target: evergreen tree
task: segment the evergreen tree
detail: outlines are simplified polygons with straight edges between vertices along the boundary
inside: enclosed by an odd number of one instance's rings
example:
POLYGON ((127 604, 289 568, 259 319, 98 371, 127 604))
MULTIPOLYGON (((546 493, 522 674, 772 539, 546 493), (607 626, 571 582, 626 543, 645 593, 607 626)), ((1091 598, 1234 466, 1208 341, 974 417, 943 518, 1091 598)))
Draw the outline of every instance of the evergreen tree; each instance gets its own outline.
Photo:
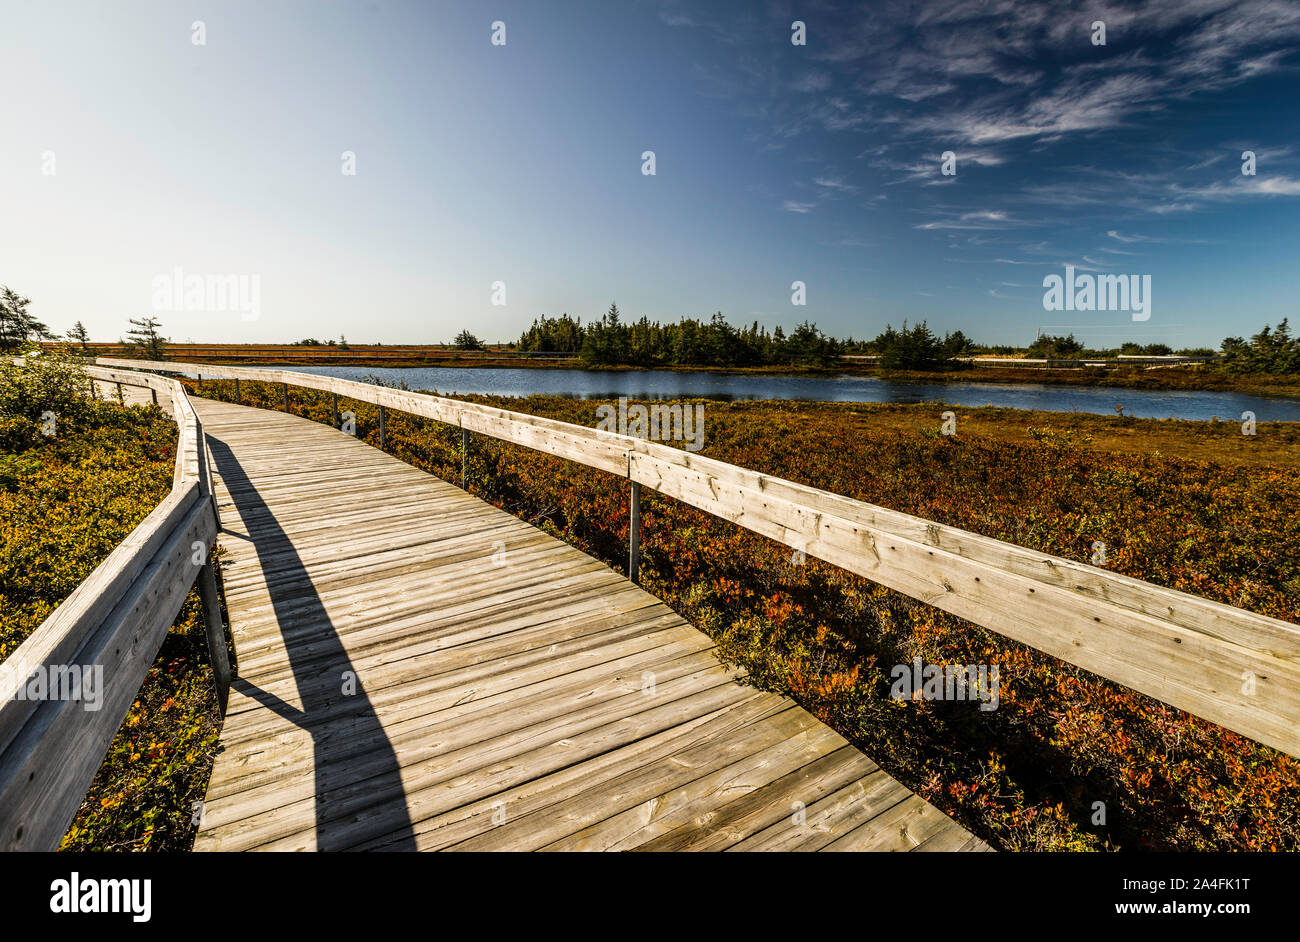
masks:
POLYGON ((68 332, 68 339, 72 342, 80 345, 82 351, 87 351, 89 336, 87 331, 82 322, 78 320, 68 332))
POLYGON ((880 366, 887 369, 918 370, 934 369, 943 358, 942 346, 940 342, 929 329, 924 321, 909 330, 905 320, 901 330, 896 333, 888 326, 886 333, 891 335, 889 342, 881 352, 880 366))
POLYGON ((125 343, 134 348, 139 358, 149 360, 164 360, 166 339, 158 333, 162 323, 151 315, 141 318, 128 319, 133 328, 128 331, 125 343))
POLYGON ((1284 318, 1275 329, 1267 325, 1247 342, 1231 337, 1224 340, 1222 350, 1225 355, 1225 368, 1235 373, 1264 373, 1279 374, 1300 373, 1300 338, 1291 337, 1288 319, 1284 318))
POLYGON ((30 300, 19 295, 7 286, 2 286, 0 290, 0 351, 10 352, 36 340, 53 338, 47 327, 27 311, 30 300))

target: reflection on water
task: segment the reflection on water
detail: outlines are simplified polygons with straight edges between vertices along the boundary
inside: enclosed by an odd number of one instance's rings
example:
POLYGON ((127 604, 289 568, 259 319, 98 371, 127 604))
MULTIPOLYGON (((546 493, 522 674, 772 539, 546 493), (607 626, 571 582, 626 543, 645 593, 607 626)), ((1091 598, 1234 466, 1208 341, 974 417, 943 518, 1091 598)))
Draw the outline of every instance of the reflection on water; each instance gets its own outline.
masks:
POLYGON ((374 375, 388 382, 405 382, 411 389, 453 394, 484 394, 510 396, 544 394, 583 398, 705 398, 723 401, 777 399, 818 401, 904 403, 938 402, 971 407, 989 405, 1008 408, 1115 415, 1115 405, 1123 405, 1125 414, 1146 418, 1241 421, 1242 412, 1253 411, 1257 421, 1300 421, 1300 400, 1266 398, 1233 393, 1194 391, 1167 391, 1059 386, 1044 384, 949 384, 901 383, 870 377, 844 375, 839 377, 661 371, 587 371, 583 370, 416 367, 291 366, 286 369, 355 380, 374 375))

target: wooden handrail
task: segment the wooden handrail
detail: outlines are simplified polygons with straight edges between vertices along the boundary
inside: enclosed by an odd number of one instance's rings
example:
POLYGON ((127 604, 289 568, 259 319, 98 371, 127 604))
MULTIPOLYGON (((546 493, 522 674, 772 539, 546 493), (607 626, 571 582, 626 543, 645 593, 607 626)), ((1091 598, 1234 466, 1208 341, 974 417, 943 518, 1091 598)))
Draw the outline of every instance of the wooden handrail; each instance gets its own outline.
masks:
MULTIPOLYGON (((206 600, 217 602, 206 550, 214 546, 217 524, 201 424, 180 382, 139 372, 87 367, 88 374, 98 380, 146 387, 169 394, 178 432, 177 456, 172 489, 160 503, 0 666, 0 849, 53 851, 63 837, 192 585, 198 578, 206 600), (79 697, 48 698, 32 681, 82 669, 102 672, 94 709, 84 689, 79 697), (195 564, 196 542, 203 546, 202 564, 195 564)), ((223 644, 219 657, 226 657, 221 623, 214 627, 223 644)), ((209 622, 210 644, 214 628, 209 622)))
POLYGON ((435 420, 612 473, 734 523, 1289 754, 1300 757, 1300 626, 1295 624, 754 471, 655 442, 469 402, 294 371, 199 364, 100 359, 123 368, 196 373, 212 377, 283 383, 326 392, 435 420))

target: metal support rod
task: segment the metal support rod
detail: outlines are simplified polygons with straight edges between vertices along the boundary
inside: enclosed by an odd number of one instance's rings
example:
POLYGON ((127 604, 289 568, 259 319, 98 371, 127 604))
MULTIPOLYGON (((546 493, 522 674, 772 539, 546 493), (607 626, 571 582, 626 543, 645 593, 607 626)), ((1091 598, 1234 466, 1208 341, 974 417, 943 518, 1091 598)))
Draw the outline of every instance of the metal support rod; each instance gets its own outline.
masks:
POLYGON ((120 404, 124 404, 124 398, 123 393, 122 386, 120 382, 116 383, 117 393, 118 399, 120 404))
POLYGON ((462 443, 461 447, 462 453, 462 489, 467 489, 466 483, 467 477, 466 472, 467 456, 469 441, 469 435, 468 430, 462 427, 462 443))
POLYGON ((287 415, 290 411, 287 383, 282 383, 282 389, 284 410, 287 415))
POLYGON ((379 424, 379 449, 384 450, 386 442, 386 425, 385 410, 383 406, 379 406, 378 414, 379 424))
POLYGON ((223 714, 226 706, 231 678, 231 671, 226 643, 225 631, 221 614, 215 578, 210 563, 204 565, 197 580, 203 609, 207 644, 217 686, 220 703, 223 714))
POLYGON ((158 405, 158 399, 157 394, 157 390, 151 387, 150 389, 152 401, 153 405, 158 405))
POLYGON ((240 381, 237 377, 235 380, 235 401, 237 404, 240 400, 240 381))
POLYGON ((201 372, 197 376, 197 385, 199 389, 203 389, 203 378, 201 372))
POLYGON ((332 420, 335 428, 339 428, 341 424, 340 419, 338 405, 338 397, 337 393, 332 393, 332 420))
POLYGON ((640 495, 641 485, 637 482, 632 482, 630 500, 629 553, 629 580, 635 584, 639 584, 639 553, 640 531, 640 495))

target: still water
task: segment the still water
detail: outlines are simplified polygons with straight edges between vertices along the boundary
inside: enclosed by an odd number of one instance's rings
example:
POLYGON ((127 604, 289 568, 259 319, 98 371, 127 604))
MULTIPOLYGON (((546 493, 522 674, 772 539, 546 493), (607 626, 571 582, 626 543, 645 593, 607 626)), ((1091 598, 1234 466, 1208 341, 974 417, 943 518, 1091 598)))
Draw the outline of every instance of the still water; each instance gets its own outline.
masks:
POLYGON ((1116 388, 1092 388, 1023 383, 1013 385, 964 383, 944 384, 903 383, 846 374, 838 377, 669 371, 599 371, 547 369, 414 367, 288 366, 290 370, 355 380, 376 375, 388 383, 405 382, 410 389, 449 394, 486 394, 508 396, 547 394, 587 399, 627 397, 645 399, 705 398, 720 400, 759 400, 774 399, 847 402, 911 403, 937 402, 970 407, 990 405, 1009 408, 1115 415, 1115 405, 1122 404, 1126 414, 1144 418, 1241 421, 1242 412, 1253 411, 1257 421, 1300 421, 1300 400, 1266 398, 1233 393, 1194 391, 1159 391, 1116 388))

